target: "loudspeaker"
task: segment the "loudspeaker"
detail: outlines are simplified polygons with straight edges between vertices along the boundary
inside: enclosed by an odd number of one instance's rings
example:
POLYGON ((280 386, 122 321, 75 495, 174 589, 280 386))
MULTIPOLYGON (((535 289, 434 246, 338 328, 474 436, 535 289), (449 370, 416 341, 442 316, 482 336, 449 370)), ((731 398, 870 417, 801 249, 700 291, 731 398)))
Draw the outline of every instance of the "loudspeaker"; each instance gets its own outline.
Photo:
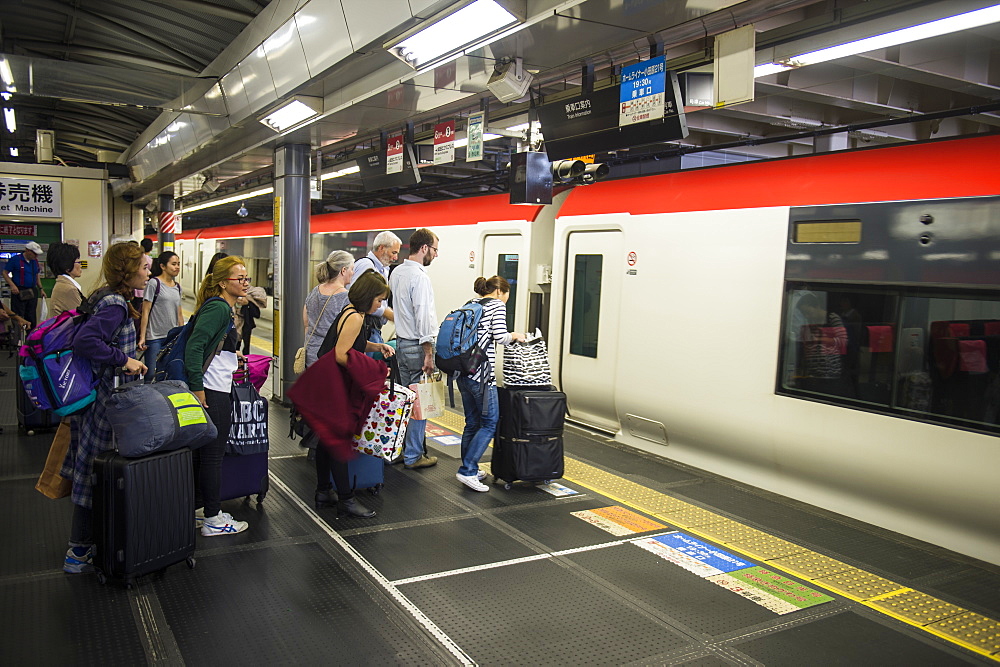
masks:
POLYGON ((487 84, 488 89, 496 96, 498 100, 505 103, 514 101, 524 96, 533 80, 532 75, 521 67, 521 59, 517 58, 514 62, 508 62, 497 65, 487 84))
POLYGON ((523 152, 513 154, 511 158, 509 181, 510 204, 520 204, 535 205, 552 203, 552 187, 553 183, 551 165, 545 152, 523 152))

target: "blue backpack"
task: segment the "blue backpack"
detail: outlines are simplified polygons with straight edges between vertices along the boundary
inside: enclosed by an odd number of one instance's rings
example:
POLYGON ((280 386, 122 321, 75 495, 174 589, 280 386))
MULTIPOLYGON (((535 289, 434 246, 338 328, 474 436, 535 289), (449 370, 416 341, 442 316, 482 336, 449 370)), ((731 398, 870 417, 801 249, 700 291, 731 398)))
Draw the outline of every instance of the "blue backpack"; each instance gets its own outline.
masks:
MULTIPOLYGON (((172 328, 165 337, 163 347, 157 357, 154 376, 154 381, 171 380, 179 380, 187 383, 188 379, 185 364, 185 351, 187 342, 191 334, 198 316, 207 304, 213 301, 226 301, 220 297, 210 297, 187 323, 182 326, 172 328)), ((206 370, 213 357, 210 357, 204 368, 206 370)), ((230 321, 230 330, 233 325, 230 321)))
POLYGON ((470 301, 462 307, 449 313, 442 323, 437 336, 435 362, 438 368, 449 374, 458 373, 468 375, 474 374, 487 359, 487 353, 478 344, 478 329, 482 316, 484 304, 493 299, 485 298, 480 301, 470 301))

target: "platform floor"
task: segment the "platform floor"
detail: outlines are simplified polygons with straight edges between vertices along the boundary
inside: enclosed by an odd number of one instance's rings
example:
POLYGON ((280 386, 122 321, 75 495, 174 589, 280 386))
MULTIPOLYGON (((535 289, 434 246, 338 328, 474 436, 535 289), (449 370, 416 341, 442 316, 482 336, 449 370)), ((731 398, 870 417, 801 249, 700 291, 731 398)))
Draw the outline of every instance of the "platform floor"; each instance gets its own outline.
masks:
POLYGON ((227 501, 224 510, 250 522, 249 531, 229 538, 199 539, 195 570, 180 565, 142 579, 131 589, 99 584, 93 575, 67 575, 60 571, 72 512, 69 500, 50 501, 33 489, 52 437, 17 434, 12 360, 2 353, 0 387, 0 503, 0 533, 6 536, 0 555, 0 665, 97 664, 219 664, 746 665, 859 664, 904 665, 994 664, 1000 656, 1000 568, 809 506, 628 449, 579 428, 566 428, 566 476, 555 486, 518 485, 477 494, 456 482, 458 448, 448 437, 461 430, 461 416, 452 412, 432 425, 429 447, 441 460, 436 467, 415 471, 387 465, 385 489, 359 496, 378 513, 374 519, 336 519, 333 510, 313 510, 314 471, 298 441, 287 440, 287 410, 271 404, 270 492, 261 504, 227 501))

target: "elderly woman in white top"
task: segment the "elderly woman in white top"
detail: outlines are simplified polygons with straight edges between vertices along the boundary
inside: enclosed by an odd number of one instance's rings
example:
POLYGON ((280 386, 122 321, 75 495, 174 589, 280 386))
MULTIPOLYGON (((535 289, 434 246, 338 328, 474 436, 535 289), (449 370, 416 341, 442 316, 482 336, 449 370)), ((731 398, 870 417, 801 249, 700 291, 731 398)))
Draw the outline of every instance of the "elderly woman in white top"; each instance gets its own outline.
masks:
POLYGON ((78 247, 70 244, 62 243, 55 243, 50 245, 47 255, 47 264, 52 273, 57 276, 48 305, 49 311, 49 317, 54 317, 65 311, 76 309, 83 301, 83 290, 78 280, 82 274, 82 264, 78 247))

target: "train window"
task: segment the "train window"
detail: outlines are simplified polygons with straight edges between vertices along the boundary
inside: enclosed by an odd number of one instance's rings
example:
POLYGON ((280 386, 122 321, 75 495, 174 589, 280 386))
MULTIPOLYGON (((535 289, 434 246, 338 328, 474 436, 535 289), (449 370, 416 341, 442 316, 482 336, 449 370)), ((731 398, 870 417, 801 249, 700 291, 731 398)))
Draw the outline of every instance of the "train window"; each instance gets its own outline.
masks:
POLYGON ((858 220, 835 220, 833 221, 798 221, 793 223, 793 243, 861 243, 862 222, 858 220))
POLYGON ((514 317, 516 312, 517 294, 517 278, 519 255, 502 253, 498 255, 497 265, 498 267, 497 274, 507 280, 510 286, 509 298, 506 304, 506 311, 507 327, 508 331, 514 331, 514 317))
POLYGON ((575 255, 574 284, 572 302, 572 322, 570 336, 570 354, 597 358, 603 255, 575 255))
POLYGON ((1000 299, 967 294, 921 293, 915 288, 887 287, 823 286, 795 284, 787 289, 778 393, 879 411, 899 416, 1000 433, 1000 299))

